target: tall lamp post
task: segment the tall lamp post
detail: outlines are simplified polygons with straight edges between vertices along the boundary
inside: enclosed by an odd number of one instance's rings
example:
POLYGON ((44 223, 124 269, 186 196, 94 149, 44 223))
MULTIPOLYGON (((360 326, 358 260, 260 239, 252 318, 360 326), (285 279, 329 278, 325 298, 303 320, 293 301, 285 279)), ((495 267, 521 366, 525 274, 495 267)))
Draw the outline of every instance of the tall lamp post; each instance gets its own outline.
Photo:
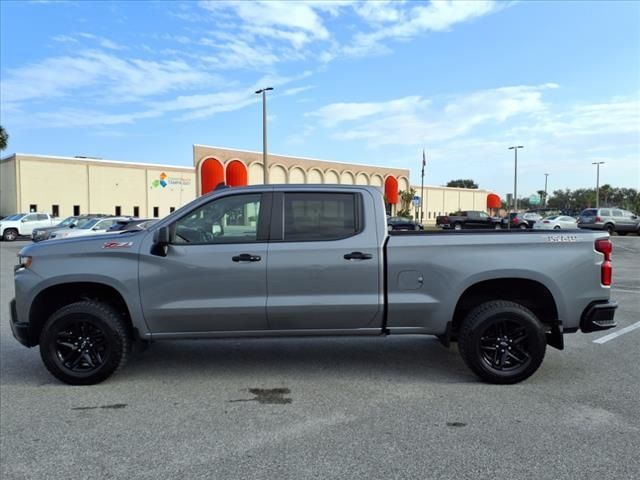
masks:
POLYGON ((597 170, 596 189, 596 208, 599 208, 599 173, 600 165, 606 163, 603 161, 599 162, 592 162, 592 164, 597 166, 597 170))
POLYGON ((544 206, 546 209, 547 205, 547 182, 549 174, 550 173, 545 173, 545 178, 544 197, 544 206))
POLYGON ((514 206, 514 211, 518 210, 517 209, 517 153, 518 149, 521 149, 525 147, 521 146, 512 146, 507 148, 510 150, 514 150, 515 157, 514 174, 514 196, 513 200, 514 206))
POLYGON ((262 94, 263 118, 263 183, 268 185, 268 176, 267 153, 267 124, 266 101, 266 92, 273 90, 273 87, 268 87, 255 91, 255 94, 262 94))

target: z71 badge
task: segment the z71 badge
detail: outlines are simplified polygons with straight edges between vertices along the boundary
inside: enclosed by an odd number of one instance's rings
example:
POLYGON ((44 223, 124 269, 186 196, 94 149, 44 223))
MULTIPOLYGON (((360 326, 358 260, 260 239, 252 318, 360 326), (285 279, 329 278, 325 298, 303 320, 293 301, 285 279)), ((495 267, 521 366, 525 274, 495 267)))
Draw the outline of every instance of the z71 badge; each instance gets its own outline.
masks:
POLYGON ((106 242, 104 243, 102 248, 105 249, 129 248, 132 246, 133 242, 117 242, 111 241, 113 242, 106 242))
POLYGON ((549 235, 547 238, 548 242, 577 242, 577 236, 575 235, 549 235))

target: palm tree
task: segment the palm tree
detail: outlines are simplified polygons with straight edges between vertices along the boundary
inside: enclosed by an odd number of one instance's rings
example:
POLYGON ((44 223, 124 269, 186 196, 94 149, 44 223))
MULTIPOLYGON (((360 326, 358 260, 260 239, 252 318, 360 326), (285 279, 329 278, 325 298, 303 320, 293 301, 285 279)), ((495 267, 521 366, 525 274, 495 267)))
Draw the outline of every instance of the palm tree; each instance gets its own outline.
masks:
POLYGON ((0 150, 4 150, 7 148, 9 135, 7 133, 5 129, 0 124, 0 150))

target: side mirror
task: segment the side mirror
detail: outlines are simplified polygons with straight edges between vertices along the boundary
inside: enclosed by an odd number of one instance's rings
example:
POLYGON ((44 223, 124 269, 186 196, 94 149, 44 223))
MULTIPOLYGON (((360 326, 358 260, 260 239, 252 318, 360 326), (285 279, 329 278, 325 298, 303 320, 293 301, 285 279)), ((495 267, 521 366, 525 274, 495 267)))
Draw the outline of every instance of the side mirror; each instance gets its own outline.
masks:
POLYGON ((214 236, 218 236, 222 235, 222 228, 220 224, 213 224, 212 229, 212 233, 214 236))
POLYGON ((154 245, 164 247, 170 243, 170 229, 167 225, 159 228, 154 232, 153 241, 154 245))
POLYGON ((154 231, 153 236, 153 243, 151 249, 151 254, 154 255, 163 257, 167 256, 168 246, 170 242, 170 227, 166 226, 163 226, 154 231))
POLYGON ((27 221, 27 219, 23 219, 22 218, 21 223, 26 223, 27 221))

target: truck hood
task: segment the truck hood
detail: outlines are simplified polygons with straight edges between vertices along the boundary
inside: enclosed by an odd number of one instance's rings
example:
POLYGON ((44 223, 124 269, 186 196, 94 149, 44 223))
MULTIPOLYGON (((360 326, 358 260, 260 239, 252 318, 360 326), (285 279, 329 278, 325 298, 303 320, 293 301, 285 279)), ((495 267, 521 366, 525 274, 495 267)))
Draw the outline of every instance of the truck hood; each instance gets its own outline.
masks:
POLYGON ((31 257, 61 255, 70 256, 77 254, 96 252, 108 249, 130 249, 133 251, 137 251, 143 238, 150 233, 147 231, 124 231, 86 236, 64 238, 53 241, 48 241, 31 244, 21 249, 18 255, 23 256, 33 256, 31 257))

